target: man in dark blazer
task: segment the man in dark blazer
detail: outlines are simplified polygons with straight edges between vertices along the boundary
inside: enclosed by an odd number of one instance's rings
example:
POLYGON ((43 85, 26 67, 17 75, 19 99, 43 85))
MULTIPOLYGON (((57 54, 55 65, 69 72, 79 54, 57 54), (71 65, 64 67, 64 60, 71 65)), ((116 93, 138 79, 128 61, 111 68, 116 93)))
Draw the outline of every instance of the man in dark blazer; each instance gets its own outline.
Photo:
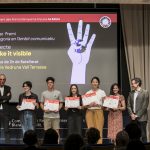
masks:
POLYGON ((127 106, 128 111, 132 120, 136 122, 136 120, 141 130, 142 141, 145 142, 147 142, 146 125, 147 126, 148 115, 147 110, 149 102, 149 95, 148 91, 141 88, 141 86, 142 82, 140 78, 135 78, 131 80, 131 85, 133 90, 129 93, 128 99, 127 106))
POLYGON ((4 130, 5 142, 8 143, 9 143, 9 139, 10 141, 9 136, 9 107, 8 109, 9 102, 11 98, 11 88, 9 86, 5 85, 6 80, 6 76, 4 74, 0 74, 0 125, 3 126, 4 130))

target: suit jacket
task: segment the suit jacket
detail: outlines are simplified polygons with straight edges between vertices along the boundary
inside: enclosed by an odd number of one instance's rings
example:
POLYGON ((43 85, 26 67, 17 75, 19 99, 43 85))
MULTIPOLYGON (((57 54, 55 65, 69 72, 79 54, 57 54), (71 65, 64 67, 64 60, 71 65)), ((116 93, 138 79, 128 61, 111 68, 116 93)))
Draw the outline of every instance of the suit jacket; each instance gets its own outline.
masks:
POLYGON ((6 108, 9 103, 9 101, 11 98, 11 87, 10 87, 6 85, 4 85, 4 93, 2 97, 1 92, 0 93, 0 104, 2 104, 3 108, 4 109, 8 109, 6 108), (8 94, 8 93, 10 93, 9 97, 8 94))
MULTIPOLYGON (((147 90, 141 89, 138 94, 137 98, 136 99, 136 108, 135 113, 138 117, 137 120, 140 121, 147 121, 148 119, 148 115, 147 110, 149 102, 149 94, 147 90)), ((135 112, 133 112, 134 99, 134 95, 135 91, 131 91, 129 94, 128 98, 127 107, 128 111, 130 115, 135 112)))

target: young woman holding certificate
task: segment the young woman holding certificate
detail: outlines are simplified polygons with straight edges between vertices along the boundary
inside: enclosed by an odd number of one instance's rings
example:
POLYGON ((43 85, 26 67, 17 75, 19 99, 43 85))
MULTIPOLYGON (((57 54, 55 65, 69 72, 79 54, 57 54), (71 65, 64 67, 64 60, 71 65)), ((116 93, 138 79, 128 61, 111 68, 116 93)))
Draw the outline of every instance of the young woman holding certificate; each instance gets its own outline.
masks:
POLYGON ((79 93, 78 86, 76 84, 72 84, 70 87, 70 92, 69 96, 65 98, 65 110, 67 111, 68 125, 68 135, 73 134, 71 133, 76 133, 82 135, 82 109, 81 111, 82 107, 82 99, 80 94, 79 93))
MULTIPOLYGON (((106 95, 104 91, 100 89, 100 81, 98 77, 93 77, 91 81, 91 83, 92 89, 87 92, 84 97, 86 97, 85 101, 91 101, 91 103, 87 105, 86 116, 86 120, 87 126, 88 128, 93 127, 97 128, 100 132, 100 139, 99 139, 97 144, 102 144, 103 127, 104 125, 104 118, 102 106, 102 101, 103 99, 106 95)), ((85 104, 85 102, 82 103, 85 104)))
POLYGON ((123 124, 122 111, 124 111, 126 107, 125 102, 124 96, 120 94, 120 92, 119 85, 116 83, 115 83, 111 86, 110 91, 110 96, 113 96, 118 97, 118 107, 116 108, 107 108, 105 109, 109 110, 108 119, 108 138, 110 138, 112 143, 114 143, 116 138, 117 133, 122 130, 123 130, 123 124))
POLYGON ((38 100, 38 96, 35 94, 31 92, 32 84, 30 81, 27 81, 23 83, 22 88, 23 86, 23 91, 24 91, 23 93, 19 95, 19 103, 17 107, 17 108, 20 112, 20 117, 23 133, 23 134, 28 130, 35 130, 36 121, 35 110, 37 108, 39 108, 38 100))

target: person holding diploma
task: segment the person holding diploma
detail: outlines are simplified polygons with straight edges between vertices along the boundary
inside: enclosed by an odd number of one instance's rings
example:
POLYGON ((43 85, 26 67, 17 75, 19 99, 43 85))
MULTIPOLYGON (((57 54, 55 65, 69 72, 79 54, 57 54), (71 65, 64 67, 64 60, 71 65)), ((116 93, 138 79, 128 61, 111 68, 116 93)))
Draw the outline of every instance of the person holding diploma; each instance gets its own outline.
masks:
POLYGON ((82 107, 82 98, 80 94, 79 93, 78 86, 76 84, 72 84, 70 87, 70 93, 68 97, 68 98, 73 99, 69 101, 73 101, 74 98, 74 101, 78 101, 78 103, 79 103, 77 107, 73 106, 71 109, 71 107, 67 107, 66 104, 66 99, 65 102, 65 109, 67 112, 68 129, 68 135, 73 134, 71 133, 76 133, 82 135, 82 109, 81 111, 82 107))
POLYGON ((32 84, 30 81, 25 81, 27 82, 24 82, 22 86, 24 91, 23 93, 19 95, 19 103, 17 107, 18 110, 20 110, 20 117, 23 133, 23 134, 28 130, 35 130, 36 120, 36 113, 35 109, 38 108, 39 108, 38 100, 38 96, 35 94, 31 92, 32 84), (25 102, 32 103, 33 108, 24 108, 28 106, 23 105, 25 102))
POLYGON ((97 128, 100 132, 100 139, 98 140, 98 144, 102 144, 103 127, 104 125, 104 118, 102 106, 102 100, 106 95, 104 91, 100 89, 100 79, 98 77, 94 77, 91 79, 91 83, 92 89, 87 92, 86 94, 89 94, 94 92, 95 94, 96 92, 96 97, 94 98, 96 98, 95 102, 94 102, 87 106, 86 115, 86 119, 87 127, 89 128, 93 127, 97 128), (100 104, 98 104, 94 103, 98 100, 100 104))
POLYGON ((110 140, 111 138, 111 142, 113 143, 115 142, 117 133, 123 130, 123 125, 122 110, 123 112, 126 108, 125 99, 123 95, 121 95, 120 89, 118 84, 116 83, 112 84, 112 85, 110 89, 110 96, 117 96, 119 101, 118 103, 118 107, 116 108, 107 108, 105 109, 109 111, 108 118, 108 135, 107 135, 110 140))
POLYGON ((42 92, 41 97, 40 104, 41 108, 44 112, 44 129, 45 131, 49 129, 50 128, 52 128, 56 130, 59 135, 60 121, 60 117, 59 110, 62 108, 64 100, 63 102, 63 100, 61 92, 55 89, 54 85, 55 83, 55 79, 52 77, 48 77, 46 80, 47 85, 48 89, 46 91, 42 92), (47 104, 47 100, 50 105, 48 106, 46 106, 47 104), (57 105, 59 107, 55 110, 54 111, 54 107, 55 109, 57 105), (57 104, 57 103, 58 101, 58 105, 55 104, 57 104))

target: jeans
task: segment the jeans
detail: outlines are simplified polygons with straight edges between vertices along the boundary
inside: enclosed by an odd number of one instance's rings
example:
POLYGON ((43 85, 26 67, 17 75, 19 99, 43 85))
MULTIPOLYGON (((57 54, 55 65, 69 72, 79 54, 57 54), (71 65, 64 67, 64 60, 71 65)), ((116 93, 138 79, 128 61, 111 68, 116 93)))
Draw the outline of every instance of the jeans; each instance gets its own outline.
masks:
POLYGON ((21 116, 21 122, 23 134, 23 136, 25 132, 29 130, 35 130, 35 116, 32 111, 24 110, 26 111, 20 112, 22 113, 21 116))

